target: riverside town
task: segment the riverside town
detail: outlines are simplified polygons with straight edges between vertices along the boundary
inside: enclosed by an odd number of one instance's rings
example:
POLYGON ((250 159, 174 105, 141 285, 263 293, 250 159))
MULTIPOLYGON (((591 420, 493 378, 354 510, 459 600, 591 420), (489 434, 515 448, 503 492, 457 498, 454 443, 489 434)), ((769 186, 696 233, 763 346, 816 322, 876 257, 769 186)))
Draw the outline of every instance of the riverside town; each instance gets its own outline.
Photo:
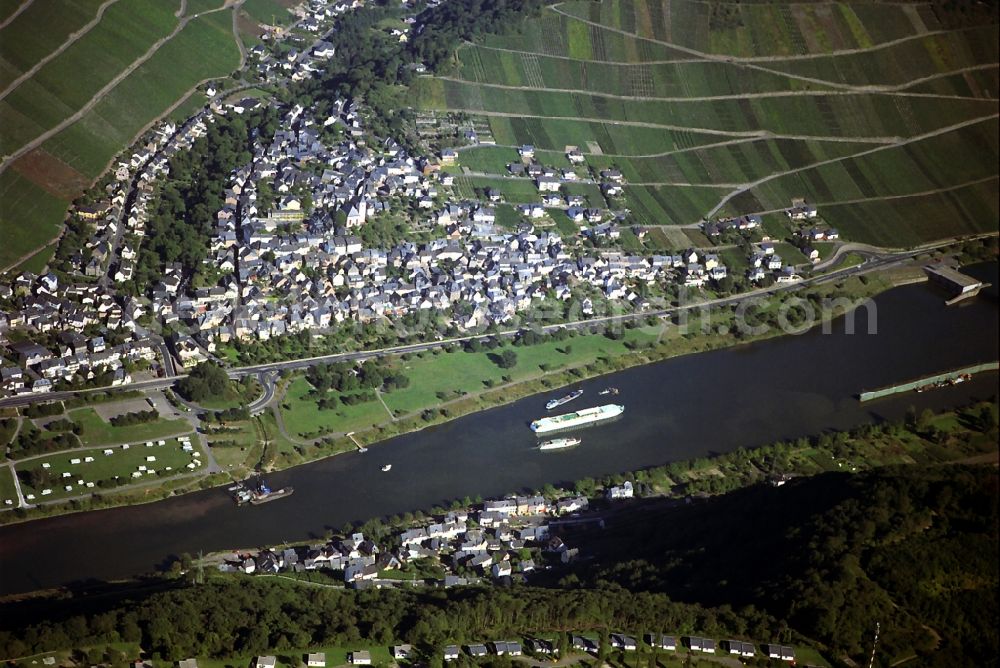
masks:
POLYGON ((546 668, 904 668, 993 665, 1000 650, 998 311, 1000 5, 994 0, 754 2, 710 0, 0 0, 0 664, 5 668, 546 668))

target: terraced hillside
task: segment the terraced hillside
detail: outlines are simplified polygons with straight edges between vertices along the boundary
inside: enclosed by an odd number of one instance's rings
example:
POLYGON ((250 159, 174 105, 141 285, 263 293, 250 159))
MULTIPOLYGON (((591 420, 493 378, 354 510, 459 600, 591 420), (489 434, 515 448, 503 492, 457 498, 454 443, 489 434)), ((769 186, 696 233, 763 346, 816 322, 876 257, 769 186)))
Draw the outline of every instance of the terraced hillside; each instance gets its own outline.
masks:
POLYGON ((818 204, 824 218, 852 240, 898 247, 960 234, 998 229, 998 55, 996 22, 967 22, 957 27, 929 3, 834 2, 761 3, 691 0, 606 0, 600 3, 573 1, 551 5, 517 31, 462 45, 447 70, 416 80, 410 98, 417 109, 465 112, 489 128, 497 146, 462 147, 459 162, 467 171, 459 185, 495 184, 512 201, 538 201, 528 182, 514 186, 503 165, 518 160, 514 148, 530 143, 545 164, 567 168, 566 147, 578 146, 591 173, 613 165, 627 178, 624 205, 638 224, 691 226, 703 217, 781 211, 796 197, 818 204))
POLYGON ((233 13, 240 3, 222 0, 25 0, 5 2, 0 17, 0 238, 0 270, 7 269, 37 252, 47 258, 45 245, 57 236, 69 201, 103 172, 109 161, 152 121, 165 113, 203 79, 227 75, 240 65, 241 56, 234 32, 233 13))

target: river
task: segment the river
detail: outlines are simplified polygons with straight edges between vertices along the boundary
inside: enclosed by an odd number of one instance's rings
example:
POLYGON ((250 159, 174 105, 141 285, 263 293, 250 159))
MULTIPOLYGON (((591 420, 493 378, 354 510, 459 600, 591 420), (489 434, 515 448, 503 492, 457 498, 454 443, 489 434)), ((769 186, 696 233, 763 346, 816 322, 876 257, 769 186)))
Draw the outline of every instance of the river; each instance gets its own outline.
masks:
MULTIPOLYGON (((94 579, 113 579, 149 572, 179 553, 255 547, 322 536, 326 528, 338 529, 347 522, 423 508, 466 496, 498 496, 544 485, 708 455, 904 415, 907 406, 943 408, 996 394, 997 374, 985 374, 968 383, 923 394, 904 394, 860 405, 857 392, 971 363, 996 359, 998 334, 997 289, 959 306, 945 307, 942 296, 925 283, 893 289, 876 298, 878 334, 867 335, 867 310, 858 310, 854 335, 846 334, 841 320, 829 335, 817 330, 728 349, 687 356, 635 368, 578 384, 586 393, 570 406, 582 407, 606 402, 596 392, 609 384, 621 389, 615 401, 626 406, 626 414, 616 421, 582 430, 582 446, 558 452, 539 452, 527 422, 544 414, 545 397, 533 397, 378 444, 364 454, 350 453, 269 475, 271 487, 295 486, 292 497, 261 506, 237 508, 223 489, 208 490, 146 505, 68 515, 0 528, 0 595, 94 579), (393 464, 390 472, 379 470, 386 462, 393 464)), ((971 270, 996 284, 996 263, 971 270)))

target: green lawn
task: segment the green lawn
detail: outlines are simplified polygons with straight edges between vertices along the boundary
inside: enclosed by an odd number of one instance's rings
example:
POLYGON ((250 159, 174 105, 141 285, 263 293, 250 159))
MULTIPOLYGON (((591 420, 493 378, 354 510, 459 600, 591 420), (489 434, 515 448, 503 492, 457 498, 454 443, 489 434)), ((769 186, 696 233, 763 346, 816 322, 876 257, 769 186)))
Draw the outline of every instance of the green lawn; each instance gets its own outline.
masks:
MULTIPOLYGON (((7 154, 62 121, 82 106, 119 73, 148 50, 153 43, 169 34, 179 20, 173 15, 179 6, 179 0, 159 3, 149 3, 142 0, 121 0, 107 9, 101 23, 43 67, 0 102, 0 121, 5 129, 0 141, 0 153, 7 154)), ((38 32, 46 32, 39 27, 38 32)))
MULTIPOLYGON (((385 402, 393 411, 413 412, 442 403, 439 394, 447 399, 456 398, 458 393, 472 393, 487 389, 486 380, 500 385, 503 376, 509 375, 514 382, 543 374, 540 364, 547 364, 551 370, 589 363, 601 356, 617 356, 627 351, 623 341, 613 341, 601 335, 583 335, 560 342, 548 342, 533 346, 507 346, 516 352, 518 361, 514 369, 501 369, 489 356, 499 354, 504 348, 486 352, 470 353, 461 351, 452 353, 428 354, 423 359, 415 357, 397 362, 401 369, 410 379, 410 385, 406 388, 384 395, 385 402), (570 353, 564 352, 569 347, 570 353)), ((652 336, 639 330, 629 330, 626 339, 648 339, 652 336)))
POLYGON ((11 470, 8 466, 0 467, 0 510, 17 507, 17 497, 11 470))
POLYGON ((331 396, 338 396, 338 403, 335 409, 321 410, 317 408, 316 400, 307 396, 313 387, 300 375, 292 381, 282 402, 282 416, 287 430, 293 436, 304 434, 317 435, 321 433, 358 431, 389 420, 390 416, 378 399, 349 406, 340 401, 338 392, 330 392, 331 396))
POLYGON ((293 16, 288 12, 287 8, 288 4, 284 4, 275 0, 246 0, 241 9, 258 22, 262 24, 273 25, 285 25, 291 23, 293 16))
MULTIPOLYGON (((74 32, 93 19, 102 0, 80 0, 76 2, 33 2, 0 32, 0 89, 6 88, 11 82, 61 45, 74 32)), ((4 0, 0 15, 5 17, 13 12, 20 4, 26 4, 27 0, 4 0)))
POLYGON ((184 419, 160 420, 155 422, 119 427, 113 426, 98 415, 93 408, 86 407, 74 410, 69 412, 69 417, 83 428, 80 438, 84 446, 92 446, 125 443, 132 443, 154 439, 162 439, 166 437, 191 431, 191 425, 184 419))
MULTIPOLYGON (((231 12, 227 10, 201 16, 193 21, 107 94, 82 118, 45 142, 41 148, 87 177, 96 178, 110 161, 147 123, 162 114, 201 79, 229 74, 239 63, 239 54, 231 29, 231 12)), ((150 3, 143 0, 123 0, 108 7, 101 22, 0 101, 0 153, 9 153, 72 115, 112 79, 178 25, 175 13, 181 0, 150 3)), ((0 253, 0 268, 54 237, 64 217, 68 201, 50 193, 79 187, 80 181, 54 183, 48 192, 18 173, 16 167, 0 173, 0 231, 6 243, 0 253)), ((49 29, 54 36, 78 23, 77 10, 53 12, 54 3, 40 2, 34 4, 2 32, 0 54, 9 49, 25 59, 22 64, 10 64, 5 54, 0 59, 0 77, 16 77, 18 69, 26 69, 53 49, 33 50, 30 44, 18 47, 23 42, 47 44, 49 29), (34 28, 12 33, 13 26, 23 24, 34 28)), ((101 4, 93 0, 80 0, 69 7, 84 8, 101 4)), ((198 10, 222 3, 200 0, 198 10)), ((187 110, 201 100, 196 95, 187 110)))
MULTIPOLYGON (((46 471, 50 480, 47 487, 40 485, 36 488, 21 487, 24 494, 34 493, 37 500, 52 500, 102 491, 101 482, 105 489, 114 489, 116 477, 120 484, 142 483, 162 477, 167 477, 200 469, 205 464, 198 464, 195 469, 187 468, 188 464, 201 461, 190 453, 184 452, 176 439, 171 439, 161 446, 155 440, 152 448, 142 444, 104 448, 80 449, 51 455, 22 464, 18 470, 46 471), (146 467, 141 476, 133 478, 133 472, 139 473, 139 466, 146 467), (52 489, 51 494, 41 495, 45 488, 52 489), (148 457, 155 457, 155 461, 150 461, 148 457), (92 488, 86 483, 95 483, 92 488), (45 469, 44 464, 49 464, 49 468, 45 469)), ((192 438, 192 444, 198 449, 196 442, 192 438)))

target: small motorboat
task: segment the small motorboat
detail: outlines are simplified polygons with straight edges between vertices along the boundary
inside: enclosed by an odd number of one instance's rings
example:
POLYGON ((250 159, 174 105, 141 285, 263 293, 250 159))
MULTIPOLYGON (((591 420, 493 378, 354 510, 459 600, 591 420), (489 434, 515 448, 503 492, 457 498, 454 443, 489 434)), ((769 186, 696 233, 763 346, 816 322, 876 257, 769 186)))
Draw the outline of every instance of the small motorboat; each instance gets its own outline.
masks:
POLYGON ((599 395, 617 395, 619 391, 617 387, 609 387, 599 392, 599 395))
POLYGON ((387 464, 381 467, 381 471, 386 472, 390 471, 392 467, 392 465, 391 464, 387 464))

